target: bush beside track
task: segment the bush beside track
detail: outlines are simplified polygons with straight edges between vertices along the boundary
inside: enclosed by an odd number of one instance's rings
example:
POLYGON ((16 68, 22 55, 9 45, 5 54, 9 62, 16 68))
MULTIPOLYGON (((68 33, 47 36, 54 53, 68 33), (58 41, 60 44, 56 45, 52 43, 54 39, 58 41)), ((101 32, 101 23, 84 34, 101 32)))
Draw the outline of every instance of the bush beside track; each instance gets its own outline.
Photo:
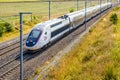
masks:
POLYGON ((8 32, 12 32, 13 30, 13 26, 11 24, 3 22, 4 23, 0 23, 0 37, 2 37, 3 33, 8 32))

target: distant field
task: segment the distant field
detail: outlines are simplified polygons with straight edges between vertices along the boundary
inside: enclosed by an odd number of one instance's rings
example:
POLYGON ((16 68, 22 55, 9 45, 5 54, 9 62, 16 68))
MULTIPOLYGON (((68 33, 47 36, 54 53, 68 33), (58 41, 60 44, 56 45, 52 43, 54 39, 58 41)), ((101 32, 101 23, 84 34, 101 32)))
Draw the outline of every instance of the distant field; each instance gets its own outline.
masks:
MULTIPOLYGON (((35 3, 29 2, 22 3, 16 2, 18 3, 0 3, 0 17, 8 22, 12 22, 11 21, 13 22, 14 18, 15 19, 20 17, 15 15, 19 15, 19 12, 31 12, 34 14, 32 15, 46 17, 44 16, 48 17, 48 9, 49 5, 48 4, 50 3, 46 2, 33 2, 35 3)), ((64 14, 69 13, 69 11, 71 8, 75 10, 75 12, 77 8, 76 3, 75 1, 70 1, 68 2, 51 2, 51 16, 57 17, 64 14)), ((78 6, 80 10, 81 9, 84 8, 84 2, 82 1, 80 1, 78 6)), ((92 6, 94 4, 97 4, 97 2, 92 2, 92 6)), ((90 3, 88 3, 88 8, 90 5, 90 3)))
MULTIPOLYGON (((18 3, 0 3, 0 17, 8 22, 10 22, 17 18, 18 18, 20 17, 16 15, 19 15, 19 12, 33 12, 31 13, 35 16, 39 16, 46 17, 44 16, 48 17, 48 6, 49 8, 48 4, 50 3, 46 2, 33 2, 35 3, 29 2, 22 3, 16 2, 18 3)), ((51 2, 51 16, 55 16, 58 17, 58 15, 62 15, 68 13, 69 13, 69 9, 72 8, 75 10, 76 10, 76 2, 72 1, 74 2, 51 2), (69 5, 71 6, 68 6, 69 5)), ((79 6, 79 7, 83 6, 83 4, 79 6)))
MULTIPOLYGON (((48 15, 48 7, 49 5, 48 4, 50 3, 46 2, 33 2, 35 3, 29 2, 21 3, 17 2, 19 3, 0 3, 0 17, 7 16, 17 15, 18 13, 22 11, 26 11, 33 12, 35 14, 48 15)), ((53 14, 53 15, 57 13, 60 13, 58 14, 63 13, 68 13, 70 8, 74 8, 76 11, 76 2, 74 1, 70 2, 72 1, 68 2, 51 2, 51 11, 53 14)), ((80 3, 79 1, 79 9, 82 8, 84 8, 84 4, 82 0, 80 3)))
POLYGON ((23 1, 39 1, 37 0, 0 0, 0 2, 12 2, 23 1))
MULTIPOLYGON (((48 9, 49 5, 48 4, 50 3, 46 2, 33 2, 35 3, 29 2, 21 3, 17 2, 19 3, 0 3, 0 17, 14 16, 19 14, 19 12, 31 12, 36 15, 47 16, 48 16, 48 9)), ((55 15, 62 14, 60 15, 64 14, 69 13, 69 11, 72 7, 75 11, 77 8, 76 1, 70 1, 68 2, 51 2, 51 15, 55 15)), ((84 3, 83 1, 79 1, 78 8, 80 9, 84 8, 84 3)), ((98 4, 97 0, 96 2, 88 2, 87 7, 96 5, 97 4, 98 4)), ((18 1, 16 0, 10 0, 13 1, 18 1)), ((36 0, 32 0, 30 1, 34 1, 36 0)), ((5 0, 7 1, 9 0, 5 0)))

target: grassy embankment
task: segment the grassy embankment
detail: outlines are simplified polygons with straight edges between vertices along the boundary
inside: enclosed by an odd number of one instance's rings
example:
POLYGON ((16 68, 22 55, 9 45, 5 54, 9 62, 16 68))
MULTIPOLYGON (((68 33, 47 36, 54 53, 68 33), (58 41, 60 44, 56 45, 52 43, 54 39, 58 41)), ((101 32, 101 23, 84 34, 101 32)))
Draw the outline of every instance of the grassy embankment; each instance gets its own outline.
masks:
POLYGON ((45 80, 120 80, 120 14, 120 8, 117 10, 115 9, 102 19, 101 19, 99 23, 97 23, 94 27, 90 29, 89 33, 85 35, 85 37, 73 47, 73 49, 66 54, 60 61, 60 64, 56 67, 53 68, 48 75, 47 75, 45 80), (110 16, 114 13, 116 13, 118 16, 119 20, 117 25, 113 25, 109 20, 110 16))

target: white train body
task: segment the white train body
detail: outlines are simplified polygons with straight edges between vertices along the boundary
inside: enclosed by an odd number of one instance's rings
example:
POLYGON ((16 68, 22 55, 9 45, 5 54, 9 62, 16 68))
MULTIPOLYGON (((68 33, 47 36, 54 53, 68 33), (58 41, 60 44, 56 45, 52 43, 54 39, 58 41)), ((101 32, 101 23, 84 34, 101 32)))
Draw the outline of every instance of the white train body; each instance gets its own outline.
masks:
MULTIPOLYGON (((58 39, 66 33, 76 28, 80 25, 84 23, 85 19, 84 16, 85 18, 85 11, 83 8, 82 10, 70 13, 60 17, 56 19, 50 20, 43 23, 38 23, 40 24, 35 25, 31 31, 28 36, 25 45, 26 43, 26 49, 31 50, 35 50, 39 49, 48 44, 52 42, 53 42, 58 39)), ((103 4, 100 6, 101 5, 99 5, 92 7, 86 9, 86 15, 87 19, 86 19, 87 21, 96 15, 100 13, 100 7, 101 7, 101 11, 107 10, 106 9, 111 7, 111 3, 109 2, 110 3, 103 4)))

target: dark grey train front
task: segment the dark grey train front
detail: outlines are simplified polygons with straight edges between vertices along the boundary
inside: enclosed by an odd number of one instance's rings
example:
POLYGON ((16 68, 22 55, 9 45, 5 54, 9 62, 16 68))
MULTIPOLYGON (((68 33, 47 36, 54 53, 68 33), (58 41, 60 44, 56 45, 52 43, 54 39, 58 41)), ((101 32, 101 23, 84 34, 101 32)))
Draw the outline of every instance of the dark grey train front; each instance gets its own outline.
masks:
POLYGON ((41 30, 33 29, 30 33, 28 37, 26 42, 26 46, 31 47, 32 47, 38 43, 36 42, 38 42, 40 37, 42 33, 42 31, 41 30))

